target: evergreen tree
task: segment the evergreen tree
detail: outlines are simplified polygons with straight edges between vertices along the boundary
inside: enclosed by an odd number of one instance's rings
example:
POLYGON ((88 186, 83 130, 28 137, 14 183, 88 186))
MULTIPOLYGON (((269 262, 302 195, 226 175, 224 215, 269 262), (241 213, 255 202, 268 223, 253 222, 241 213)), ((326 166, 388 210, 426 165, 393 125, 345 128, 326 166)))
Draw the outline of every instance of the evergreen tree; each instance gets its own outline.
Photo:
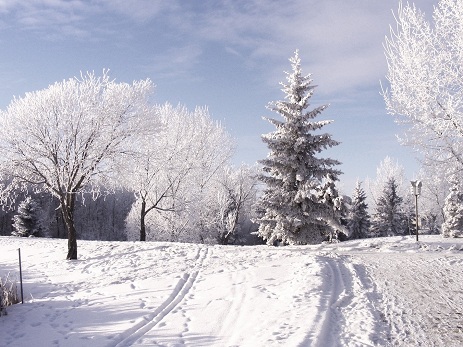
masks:
POLYGON ((340 196, 336 186, 336 178, 331 172, 325 176, 322 184, 319 189, 320 194, 319 195, 320 202, 326 204, 328 208, 325 220, 330 228, 328 232, 328 241, 339 240, 346 240, 348 232, 344 227, 347 213, 347 208, 343 196, 340 196))
POLYGON ((287 83, 282 83, 285 100, 272 103, 267 107, 282 116, 284 121, 273 119, 266 119, 276 127, 276 131, 262 136, 270 151, 266 159, 259 161, 263 166, 263 173, 259 179, 267 185, 257 207, 260 215, 257 221, 259 225, 258 235, 264 239, 269 245, 278 242, 285 244, 315 244, 323 240, 332 228, 333 207, 321 198, 324 179, 329 175, 334 182, 340 172, 332 167, 341 163, 336 160, 315 157, 321 150, 340 144, 331 138, 332 135, 316 132, 333 121, 311 121, 326 109, 327 105, 318 107, 310 111, 306 110, 309 106, 309 100, 313 94, 314 88, 310 75, 302 76, 300 59, 297 50, 294 56, 289 59, 292 65, 292 72, 287 74, 287 83))
POLYGON ((394 177, 389 178, 384 187, 382 195, 378 199, 376 209, 373 217, 372 226, 373 232, 375 236, 388 236, 401 235, 406 233, 408 228, 407 225, 407 219, 405 214, 402 209, 403 199, 398 193, 398 185, 394 177))
POLYGON ((450 192, 445 201, 444 209, 443 209, 445 221, 442 225, 442 237, 458 237, 463 235, 463 194, 460 190, 460 185, 459 181, 456 177, 452 177, 451 182, 450 192))
POLYGON ((349 215, 348 223, 349 237, 351 239, 356 239, 365 238, 368 236, 371 223, 370 222, 370 217, 368 211, 368 205, 366 202, 366 195, 364 190, 361 186, 361 182, 357 181, 356 186, 353 193, 352 199, 352 203, 349 215))
POLYGON ((18 214, 13 216, 13 228, 12 235, 22 237, 34 236, 38 236, 42 230, 42 224, 40 216, 40 207, 37 202, 30 197, 28 197, 19 204, 18 210, 18 214))

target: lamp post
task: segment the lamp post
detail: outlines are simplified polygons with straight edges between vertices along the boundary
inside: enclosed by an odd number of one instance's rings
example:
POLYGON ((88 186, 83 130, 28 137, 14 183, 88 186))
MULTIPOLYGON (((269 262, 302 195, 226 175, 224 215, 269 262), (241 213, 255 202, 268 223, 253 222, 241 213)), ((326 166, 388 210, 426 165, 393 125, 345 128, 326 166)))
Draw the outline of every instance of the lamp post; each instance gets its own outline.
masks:
POLYGON ((416 181, 411 181, 412 189, 412 193, 414 194, 415 198, 415 217, 416 219, 415 223, 416 227, 416 241, 418 241, 418 232, 419 228, 418 215, 418 195, 422 194, 421 193, 422 182, 418 180, 416 181))

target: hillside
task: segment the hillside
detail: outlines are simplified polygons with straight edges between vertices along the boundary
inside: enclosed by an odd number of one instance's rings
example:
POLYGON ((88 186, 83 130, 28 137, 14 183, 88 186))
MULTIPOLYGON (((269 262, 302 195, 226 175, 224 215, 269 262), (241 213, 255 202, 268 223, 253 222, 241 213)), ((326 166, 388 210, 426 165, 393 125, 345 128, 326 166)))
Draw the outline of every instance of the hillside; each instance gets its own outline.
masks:
POLYGON ((0 318, 0 346, 271 346, 463 346, 463 239, 443 239, 439 236, 422 236, 419 244, 411 237, 401 237, 361 240, 329 245, 278 248, 265 246, 243 247, 169 243, 111 242, 79 241, 79 261, 65 261, 67 240, 0 237, 0 274, 17 273, 18 251, 21 247, 24 283, 25 303, 8 308, 8 315, 0 318))

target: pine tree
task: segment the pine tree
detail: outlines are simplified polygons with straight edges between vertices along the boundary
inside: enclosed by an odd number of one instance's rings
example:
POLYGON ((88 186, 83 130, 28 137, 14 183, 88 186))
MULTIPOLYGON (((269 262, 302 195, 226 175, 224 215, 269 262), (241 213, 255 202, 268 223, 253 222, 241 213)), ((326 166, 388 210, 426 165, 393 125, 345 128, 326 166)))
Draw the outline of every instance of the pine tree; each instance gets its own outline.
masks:
POLYGON ((262 136, 270 151, 266 159, 259 161, 263 166, 263 173, 259 179, 267 185, 263 195, 258 203, 258 210, 261 216, 256 220, 259 224, 258 235, 271 244, 278 242, 285 244, 313 244, 321 242, 332 230, 333 214, 333 207, 323 199, 323 183, 328 174, 334 182, 341 172, 332 168, 340 163, 336 160, 315 157, 321 150, 340 144, 331 138, 332 135, 316 132, 333 121, 311 121, 327 108, 327 104, 309 111, 305 110, 309 107, 309 100, 313 94, 315 86, 311 84, 310 75, 302 76, 300 59, 297 50, 294 56, 289 59, 292 65, 292 72, 287 74, 287 83, 282 83, 285 100, 272 103, 267 107, 282 116, 284 121, 273 119, 266 119, 276 127, 276 131, 262 136))
POLYGON ((319 189, 319 196, 320 202, 324 203, 328 208, 325 220, 330 228, 328 232, 328 241, 341 240, 346 240, 348 232, 345 227, 344 228, 347 212, 347 207, 342 196, 340 195, 336 186, 336 178, 332 173, 328 173, 325 177, 319 189))
POLYGON ((382 195, 378 199, 374 215, 373 214, 372 229, 375 236, 388 236, 401 235, 406 233, 408 228, 407 225, 407 219, 405 214, 402 209, 403 199, 402 197, 398 195, 398 185, 395 178, 391 177, 387 181, 384 187, 382 195))
POLYGON ((28 197, 19 204, 18 210, 18 214, 13 216, 13 226, 14 230, 12 233, 13 236, 25 237, 32 236, 38 236, 42 230, 42 225, 40 215, 40 207, 37 202, 30 197, 28 197))
POLYGON ((352 203, 349 215, 347 227, 349 231, 349 239, 356 239, 365 238, 369 235, 370 221, 370 217, 368 211, 368 205, 366 202, 366 195, 364 190, 361 186, 361 182, 357 180, 356 186, 353 193, 352 199, 352 203))
POLYGON ((442 225, 442 237, 458 237, 463 235, 463 194, 460 190, 460 185, 459 181, 456 177, 452 177, 451 182, 450 192, 446 199, 443 211, 444 213, 445 221, 442 225))

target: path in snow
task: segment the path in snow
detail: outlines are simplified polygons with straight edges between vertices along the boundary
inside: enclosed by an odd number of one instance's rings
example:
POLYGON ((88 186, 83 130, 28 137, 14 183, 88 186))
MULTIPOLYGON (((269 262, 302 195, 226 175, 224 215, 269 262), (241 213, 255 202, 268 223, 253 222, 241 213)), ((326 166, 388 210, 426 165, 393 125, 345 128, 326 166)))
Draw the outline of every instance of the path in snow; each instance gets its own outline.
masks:
MULTIPOLYGON (((319 323, 321 327, 313 345, 322 346, 369 346, 382 344, 385 333, 385 328, 380 312, 374 303, 378 299, 371 281, 366 274, 364 268, 360 265, 353 265, 348 256, 340 256, 335 253, 323 253, 319 263, 324 264, 327 278, 324 282, 322 292, 325 293, 321 310, 322 318, 319 323)), ((312 344, 307 342, 307 346, 312 344)))
POLYGON ((361 264, 369 264, 368 269, 374 278, 379 291, 383 294, 383 301, 385 317, 390 324, 390 338, 392 346, 434 346, 457 347, 463 346, 463 293, 462 289, 463 271, 463 259, 461 255, 447 255, 429 253, 425 257, 418 253, 385 253, 379 258, 374 254, 361 256, 361 264))

